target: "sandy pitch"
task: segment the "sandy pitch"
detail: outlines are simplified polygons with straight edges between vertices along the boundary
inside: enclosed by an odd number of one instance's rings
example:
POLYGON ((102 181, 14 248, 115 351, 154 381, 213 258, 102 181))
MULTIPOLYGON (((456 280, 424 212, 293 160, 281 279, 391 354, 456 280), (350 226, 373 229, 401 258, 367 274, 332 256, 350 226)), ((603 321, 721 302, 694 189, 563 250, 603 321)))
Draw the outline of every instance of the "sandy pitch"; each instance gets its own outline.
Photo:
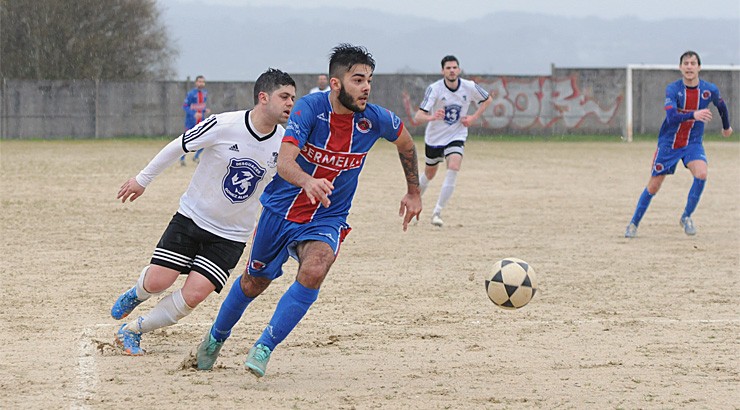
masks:
POLYGON ((205 334, 225 294, 213 295, 179 325, 145 335, 142 345, 149 353, 140 358, 124 357, 110 345, 117 322, 108 316, 111 304, 135 279, 149 257, 188 182, 194 166, 169 168, 133 205, 114 201, 118 186, 147 163, 165 141, 1 142, 2 300, 0 312, 0 408, 236 408, 362 409, 367 408, 738 408, 740 404, 739 334, 740 324, 740 146, 736 143, 706 143, 710 164, 709 181, 694 218, 699 234, 687 238, 678 224, 692 178, 686 169, 668 178, 645 217, 635 240, 623 239, 624 230, 647 178, 653 143, 469 142, 456 193, 444 215, 446 226, 441 230, 428 224, 442 179, 441 173, 426 194, 422 220, 405 233, 401 231, 398 203, 404 191, 399 159, 392 145, 380 141, 369 157, 350 218, 353 229, 318 298, 302 323, 274 353, 265 378, 257 380, 242 367, 246 352, 271 316, 277 299, 293 280, 295 264, 290 262, 286 274, 252 304, 225 347, 214 371, 200 373, 188 367, 188 356, 205 334), (486 297, 483 282, 495 260, 509 256, 525 259, 536 269, 541 289, 530 304, 517 312, 497 308, 486 297))

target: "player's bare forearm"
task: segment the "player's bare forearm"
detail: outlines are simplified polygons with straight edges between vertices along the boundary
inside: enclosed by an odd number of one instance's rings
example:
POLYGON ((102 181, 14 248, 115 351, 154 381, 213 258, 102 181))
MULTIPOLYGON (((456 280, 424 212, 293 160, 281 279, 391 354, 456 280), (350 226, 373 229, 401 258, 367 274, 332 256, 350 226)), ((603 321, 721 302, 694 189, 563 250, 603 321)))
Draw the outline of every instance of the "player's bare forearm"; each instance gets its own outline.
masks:
POLYGON ((418 169, 416 149, 412 146, 411 148, 404 151, 399 151, 399 155, 409 190, 419 190, 419 174, 418 169))
POLYGON ((395 142, 398 150, 400 159, 407 183, 407 192, 402 199, 400 205, 399 214, 403 219, 403 230, 406 231, 412 218, 416 217, 417 219, 422 209, 421 194, 419 187, 419 179, 418 164, 416 150, 413 140, 407 130, 404 128, 399 137, 395 142))
POLYGON ((419 122, 428 122, 438 120, 444 119, 444 109, 439 109, 432 113, 428 113, 420 109, 415 113, 414 121, 419 122))
POLYGON ((399 137, 395 142, 396 144, 403 171, 406 179, 409 193, 415 193, 419 192, 419 181, 418 160, 415 145, 411 136, 405 128, 404 129, 399 137))
POLYGON ((492 102, 492 98, 489 96, 486 100, 481 103, 480 103, 478 108, 474 114, 474 116, 476 120, 482 116, 482 115, 492 102))

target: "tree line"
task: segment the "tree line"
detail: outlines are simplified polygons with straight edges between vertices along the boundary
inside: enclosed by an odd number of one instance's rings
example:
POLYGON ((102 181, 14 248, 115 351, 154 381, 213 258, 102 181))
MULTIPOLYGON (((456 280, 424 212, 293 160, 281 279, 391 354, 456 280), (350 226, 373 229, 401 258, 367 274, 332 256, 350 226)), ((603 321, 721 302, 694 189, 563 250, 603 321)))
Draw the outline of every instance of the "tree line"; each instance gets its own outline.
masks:
POLYGON ((168 79, 172 77, 172 61, 178 52, 171 46, 166 28, 160 20, 160 13, 155 0, 0 0, 0 77, 15 79, 39 79, 52 80, 75 79, 132 80, 168 79))

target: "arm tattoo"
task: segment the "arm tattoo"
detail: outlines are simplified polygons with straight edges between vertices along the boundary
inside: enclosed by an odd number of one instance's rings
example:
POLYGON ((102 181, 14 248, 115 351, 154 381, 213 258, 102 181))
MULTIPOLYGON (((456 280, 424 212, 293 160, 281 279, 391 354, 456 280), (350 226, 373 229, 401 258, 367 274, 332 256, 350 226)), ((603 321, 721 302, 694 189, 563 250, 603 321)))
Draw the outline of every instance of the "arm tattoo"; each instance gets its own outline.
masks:
POLYGON ((402 152, 399 151, 399 155, 402 166, 408 185, 418 187, 419 185, 419 178, 417 156, 416 149, 413 145, 411 148, 402 152))

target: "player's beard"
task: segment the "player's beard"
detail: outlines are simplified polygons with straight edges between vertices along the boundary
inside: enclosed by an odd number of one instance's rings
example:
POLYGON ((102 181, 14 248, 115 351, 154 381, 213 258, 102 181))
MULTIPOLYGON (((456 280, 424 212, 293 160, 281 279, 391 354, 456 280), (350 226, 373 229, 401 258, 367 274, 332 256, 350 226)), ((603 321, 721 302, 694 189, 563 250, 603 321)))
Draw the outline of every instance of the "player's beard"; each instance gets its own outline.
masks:
POLYGON ((339 102, 345 107, 350 110, 354 112, 363 112, 365 108, 360 108, 354 101, 351 95, 345 91, 344 87, 340 83, 340 89, 338 97, 339 102))

